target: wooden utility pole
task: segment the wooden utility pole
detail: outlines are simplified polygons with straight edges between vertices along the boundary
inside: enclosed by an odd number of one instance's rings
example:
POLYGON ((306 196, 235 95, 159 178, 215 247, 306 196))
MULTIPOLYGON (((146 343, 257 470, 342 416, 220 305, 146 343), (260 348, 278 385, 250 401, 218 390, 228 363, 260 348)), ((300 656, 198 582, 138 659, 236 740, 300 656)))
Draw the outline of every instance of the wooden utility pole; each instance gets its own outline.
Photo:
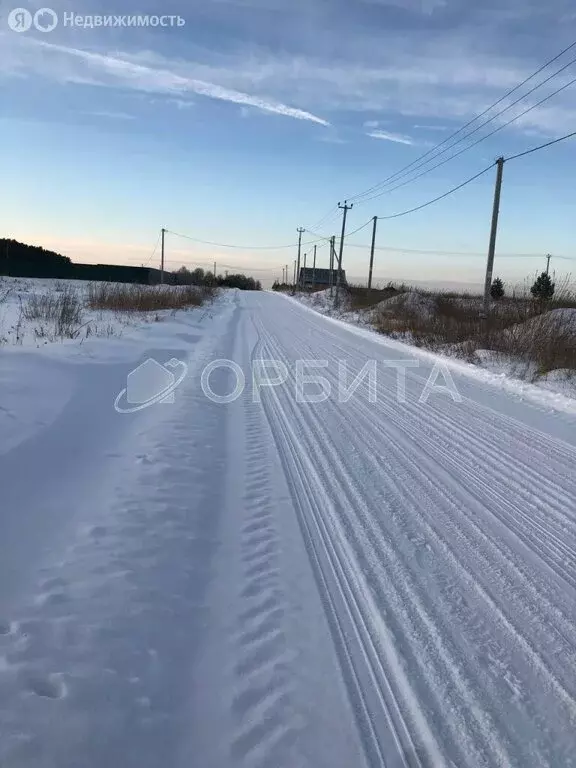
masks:
POLYGON ((164 282, 164 274, 165 252, 165 232, 166 232, 165 228, 162 228, 161 233, 161 252, 160 283, 163 284, 164 282))
POLYGON ((549 267, 550 261, 552 257, 551 254, 547 254, 546 259, 547 257, 547 264, 546 271, 546 275, 549 275, 549 267))
POLYGON ((497 169, 493 208, 491 230, 489 248, 486 272, 484 292, 484 315, 487 317, 489 311, 494 259, 498 226, 503 170, 505 159, 501 157, 496 161, 497 169))
POLYGON ((316 260, 316 256, 317 246, 315 243, 314 247, 313 258, 313 265, 312 280, 312 284, 313 290, 315 287, 315 278, 316 260))
POLYGON ((330 293, 331 299, 333 292, 333 276, 334 264, 335 242, 335 236, 330 237, 330 257, 329 280, 330 293))
POLYGON ((300 281, 300 289, 303 289, 305 285, 305 279, 307 258, 307 254, 305 252, 304 256, 303 265, 303 276, 301 280, 300 281))
POLYGON ((373 216, 373 226, 371 246, 370 263, 369 268, 368 285, 368 289, 371 290, 372 284, 373 264, 374 258, 375 244, 377 221, 378 216, 373 216))
POLYGON ((347 213, 353 206, 353 204, 348 205, 346 199, 342 206, 339 202, 337 207, 343 210, 342 228, 340 241, 338 263, 338 269, 336 287, 336 294, 335 305, 338 306, 342 271, 343 252, 345 232, 347 213))
POLYGON ((301 243, 302 235, 305 230, 301 227, 297 229, 299 235, 298 248, 297 267, 296 274, 296 278, 294 282, 295 286, 297 282, 300 283, 300 270, 301 248, 301 243))

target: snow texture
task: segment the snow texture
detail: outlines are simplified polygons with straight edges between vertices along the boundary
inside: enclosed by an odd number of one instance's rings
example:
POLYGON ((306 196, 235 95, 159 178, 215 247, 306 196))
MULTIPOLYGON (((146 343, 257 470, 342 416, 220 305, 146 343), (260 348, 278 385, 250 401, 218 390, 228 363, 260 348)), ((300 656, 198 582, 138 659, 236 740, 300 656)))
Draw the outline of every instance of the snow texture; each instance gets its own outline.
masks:
MULTIPOLYGON (((562 396, 501 386, 494 374, 450 360, 448 371, 460 396, 427 385, 441 358, 309 310, 295 301, 271 293, 225 291, 210 308, 181 313, 122 337, 32 349, 5 347, 0 350, 0 722, 1 768, 362 768, 553 768, 576 765, 576 415, 562 396), (189 372, 170 405, 162 402, 133 414, 118 414, 112 406, 132 369, 147 359, 185 361, 189 372), (245 373, 246 389, 235 401, 223 405, 203 395, 200 374, 216 359, 232 359, 245 373), (324 402, 300 402, 296 395, 296 361, 327 364, 318 371, 333 388, 324 402), (375 394, 363 378, 347 400, 337 397, 339 362, 347 364, 348 385, 370 360, 377 363, 375 394), (286 383, 254 390, 251 369, 271 359, 285 364, 286 383), (398 398, 398 371, 390 361, 407 363, 404 398, 398 398)), ((211 390, 224 396, 236 382, 229 369, 217 368, 210 377, 211 390)))

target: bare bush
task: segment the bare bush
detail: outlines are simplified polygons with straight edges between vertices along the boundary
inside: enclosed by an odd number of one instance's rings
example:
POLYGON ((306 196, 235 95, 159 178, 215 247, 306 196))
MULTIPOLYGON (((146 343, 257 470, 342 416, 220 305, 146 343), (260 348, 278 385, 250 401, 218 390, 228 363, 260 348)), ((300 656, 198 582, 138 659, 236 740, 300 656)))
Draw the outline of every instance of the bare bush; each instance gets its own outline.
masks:
POLYGON ((554 370, 565 369, 576 370, 576 311, 557 309, 533 318, 526 322, 507 329, 492 341, 492 348, 511 357, 535 364, 538 374, 542 375, 554 370))
POLYGON ((118 312, 155 312, 168 309, 176 310, 194 306, 199 306, 213 296, 213 288, 206 286, 196 286, 188 285, 182 286, 160 285, 152 286, 135 284, 101 283, 91 283, 87 286, 86 301, 88 308, 96 310, 108 310, 118 312))
POLYGON ((35 331, 36 335, 41 338, 76 338, 82 325, 83 317, 83 311, 82 304, 76 291, 69 286, 64 286, 62 290, 30 295, 22 306, 21 312, 24 319, 28 321, 34 321, 39 323, 35 331))
POLYGON ((534 366, 538 374, 560 369, 576 369, 576 316, 570 296, 565 294, 558 299, 565 309, 557 307, 551 311, 551 303, 547 302, 544 308, 541 301, 526 298, 512 299, 505 298, 493 303, 487 318, 482 317, 481 310, 482 303, 480 297, 456 296, 447 294, 420 296, 421 301, 416 301, 417 293, 390 303, 390 307, 381 309, 376 318, 376 328, 383 333, 406 337, 414 344, 435 350, 450 348, 462 357, 473 358, 478 349, 492 350, 534 366))

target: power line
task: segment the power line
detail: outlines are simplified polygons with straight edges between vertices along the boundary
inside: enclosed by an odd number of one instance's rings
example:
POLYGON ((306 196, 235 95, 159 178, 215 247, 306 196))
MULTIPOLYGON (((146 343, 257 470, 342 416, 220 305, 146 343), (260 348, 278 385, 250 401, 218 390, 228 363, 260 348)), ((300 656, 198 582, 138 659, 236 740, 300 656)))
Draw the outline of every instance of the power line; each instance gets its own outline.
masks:
MULTIPOLYGON (((502 130, 519 119, 524 116, 572 85, 576 82, 576 78, 573 79, 559 88, 555 91, 529 107, 514 117, 497 127, 487 134, 479 138, 469 145, 461 149, 457 152, 433 166, 423 171, 412 178, 363 200, 360 202, 365 203, 394 191, 409 184, 443 165, 461 155, 502 130)), ((455 144, 450 149, 454 148, 455 144)))
POLYGON ((147 261, 144 265, 146 267, 150 264, 156 253, 160 240, 161 236, 161 232, 160 231, 157 238, 156 243, 152 252, 152 253, 147 261))
MULTIPOLYGON (((354 234, 362 230, 372 222, 372 217, 369 220, 359 227, 351 232, 347 233, 347 238, 354 234)), ((309 234, 310 234, 316 237, 320 237, 324 240, 329 242, 332 236, 323 236, 309 229, 304 230, 309 234)), ((336 239, 337 240, 341 239, 338 236, 336 239)), ((319 246, 320 248, 323 246, 319 246)))
MULTIPOLYGON (((226 269, 243 270, 270 272, 277 272, 281 267, 256 267, 240 265, 232 265, 219 262, 218 266, 226 269)), ((195 260, 187 262, 181 259, 166 259, 164 263, 173 264, 180 264, 184 266, 192 266, 194 265, 202 267, 213 267, 213 261, 207 261, 195 260)))
POLYGON ((339 212, 337 206, 333 206, 328 213, 317 222, 311 229, 318 229, 320 228, 331 219, 336 217, 339 212))
MULTIPOLYGON (((198 243, 220 247, 230 248, 244 250, 275 250, 293 248, 298 246, 298 243, 287 245, 263 246, 243 246, 232 244, 226 244, 207 241, 170 230, 166 229, 165 231, 170 234, 198 243)), ((321 242, 319 241, 302 242, 302 245, 312 245, 316 242, 321 242)))
POLYGON ((576 131, 571 133, 538 146, 517 154, 510 157, 505 158, 506 161, 508 161, 516 159, 535 152, 553 145, 565 140, 576 136, 576 131))
POLYGON ((384 220, 396 218, 418 211, 431 205, 447 197, 462 188, 466 186, 490 170, 495 164, 494 162, 482 171, 441 195, 423 204, 411 209, 396 214, 385 216, 378 216, 378 219, 384 219, 384 220))
POLYGON ((327 241, 330 241, 331 236, 325 235, 327 236, 323 236, 316 232, 310 229, 305 229, 306 232, 311 235, 315 237, 317 237, 327 241))
MULTIPOLYGON (((466 251, 458 252, 439 249, 414 249, 401 247, 385 246, 375 246, 375 250, 396 253, 426 255, 431 255, 478 258, 487 256, 485 252, 474 252, 466 251)), ((503 253, 499 252, 497 256, 504 258, 542 258, 544 253, 503 253)), ((348 248, 353 248, 366 250, 371 248, 371 244, 349 244, 348 248)), ((554 254, 554 258, 569 261, 576 261, 576 257, 561 256, 554 254)))
POLYGON ((373 219, 373 217, 372 216, 369 220, 362 225, 356 229, 346 234, 348 238, 353 235, 360 231, 372 223, 373 219))
MULTIPOLYGON (((575 41, 543 65, 520 83, 508 91, 501 97, 484 110, 478 115, 433 147, 408 164, 398 171, 392 174, 381 182, 371 187, 367 190, 351 197, 351 200, 360 200, 368 195, 400 177, 403 173, 417 164, 425 158, 436 153, 439 149, 461 133, 470 126, 493 109, 535 77, 570 50, 576 46, 576 41, 575 41)), ((539 84, 536 88, 539 87, 558 74, 573 62, 570 63, 539 84)), ((536 89, 533 89, 520 98, 524 98, 536 89)), ((430 157, 430 161, 434 159, 430 157)))
MULTIPOLYGON (((510 104, 501 110, 460 139, 431 158, 407 173, 409 174, 444 154, 451 149, 472 136, 484 127, 489 124, 502 115, 543 85, 548 82, 570 66, 576 62, 576 57, 561 68, 510 104)), ((574 79, 523 112, 513 118, 495 130, 444 161, 447 162, 465 151, 467 151, 499 130, 515 121, 566 88, 573 84, 576 80, 574 79)), ((425 172, 402 184, 394 187, 387 191, 392 191, 418 178, 434 169, 432 167, 425 172)), ((408 174, 403 173, 399 175, 397 180, 408 174)))

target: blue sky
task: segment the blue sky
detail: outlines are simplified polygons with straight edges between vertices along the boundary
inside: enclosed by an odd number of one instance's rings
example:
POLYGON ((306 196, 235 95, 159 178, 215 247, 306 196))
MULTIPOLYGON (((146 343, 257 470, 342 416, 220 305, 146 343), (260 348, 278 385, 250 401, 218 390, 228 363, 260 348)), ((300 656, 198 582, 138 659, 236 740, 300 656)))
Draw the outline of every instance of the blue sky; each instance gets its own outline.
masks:
MULTIPOLYGON (((368 189, 427 151, 576 39, 576 10, 569 0, 490 0, 481 4, 462 0, 246 0, 61 2, 49 4, 59 15, 175 14, 185 19, 185 26, 160 28, 65 28, 61 23, 51 32, 12 32, 5 21, 15 3, 2 0, 0 30, 0 139, 3 148, 0 234, 54 248, 76 260, 138 264, 149 260, 160 226, 204 240, 257 246, 294 244, 297 226, 313 228, 339 201, 368 189)), ((460 192, 421 212, 379 224, 378 245, 377 278, 436 279, 480 283, 485 262, 494 179, 492 170, 460 192), (411 252, 418 250, 478 254, 466 256, 411 252)), ((572 140, 506 165, 496 273, 516 283, 546 264, 544 260, 510 255, 548 253, 576 259, 573 235, 576 143, 572 140)), ((350 231, 377 215, 388 215, 425 202, 486 167, 500 154, 509 155, 572 131, 576 122, 576 85, 460 157, 406 186, 353 208, 349 215, 350 231)), ((166 245, 171 267, 217 263, 249 270, 265 279, 281 275, 281 264, 292 265, 296 249, 243 251, 197 244, 168 235, 166 245)), ((368 227, 350 238, 345 266, 350 276, 366 275, 368 227)), ((576 76, 575 64, 500 119, 506 120, 576 76)), ((333 214, 319 230, 324 236, 339 232, 339 219, 333 214)), ((557 258, 552 263, 560 275, 574 270, 576 261, 557 258)), ((576 48, 545 73, 549 74, 576 56, 576 48)), ((318 250, 318 264, 326 262, 327 248, 318 250)), ((33 12, 44 4, 20 4, 33 12)))

